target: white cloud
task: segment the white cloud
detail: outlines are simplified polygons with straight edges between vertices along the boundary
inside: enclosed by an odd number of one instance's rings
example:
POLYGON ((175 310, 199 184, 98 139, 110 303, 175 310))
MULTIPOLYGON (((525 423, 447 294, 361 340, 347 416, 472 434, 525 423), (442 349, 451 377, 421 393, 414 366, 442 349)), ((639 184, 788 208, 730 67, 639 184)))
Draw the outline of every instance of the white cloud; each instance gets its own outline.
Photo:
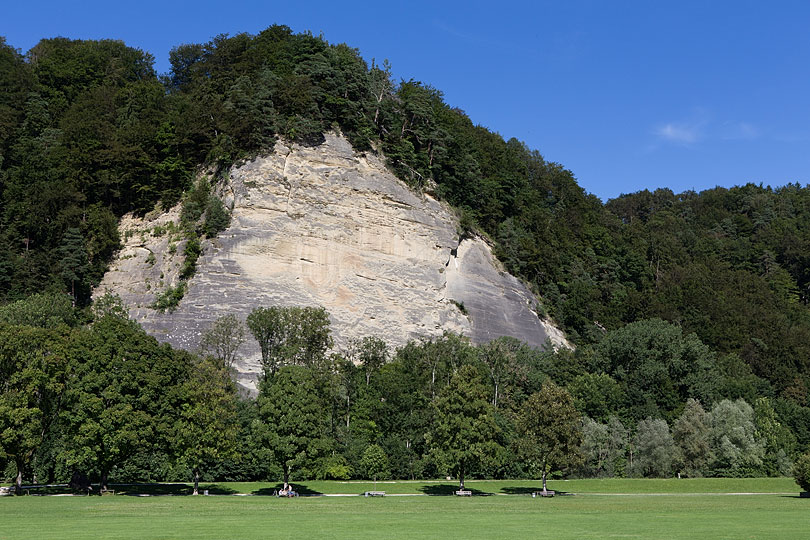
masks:
POLYGON ((684 123, 672 122, 658 127, 655 131, 656 135, 661 138, 668 141, 681 144, 692 144, 700 140, 703 136, 703 122, 693 123, 684 123))

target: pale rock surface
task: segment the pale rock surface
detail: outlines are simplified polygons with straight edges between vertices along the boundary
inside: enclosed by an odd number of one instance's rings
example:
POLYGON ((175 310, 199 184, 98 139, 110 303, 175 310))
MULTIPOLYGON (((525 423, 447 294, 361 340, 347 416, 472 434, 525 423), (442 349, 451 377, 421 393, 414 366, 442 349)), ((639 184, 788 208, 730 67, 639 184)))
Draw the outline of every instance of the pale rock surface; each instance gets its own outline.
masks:
MULTIPOLYGON (((535 313, 536 299, 522 283, 501 269, 487 244, 479 238, 458 242, 457 221, 449 208, 429 196, 416 194, 389 172, 376 156, 356 154, 347 141, 338 135, 327 135, 325 143, 315 148, 277 143, 273 153, 232 169, 227 186, 221 187, 223 201, 232 208, 232 224, 215 239, 203 242, 204 250, 184 298, 174 313, 161 314, 149 307, 157 293, 176 283, 184 247, 177 234, 153 235, 155 227, 179 222, 179 209, 150 219, 125 218, 120 224, 125 245, 95 294, 109 290, 121 296, 133 318, 158 339, 189 350, 196 350, 201 335, 218 317, 233 313, 243 321, 255 306, 324 306, 329 313, 337 351, 351 339, 377 335, 394 348, 414 339, 440 336, 444 331, 462 332, 478 344, 508 334, 539 348, 549 339, 554 346, 569 346, 562 333, 535 313), (463 304, 466 314, 456 305, 463 304)), ((258 344, 251 338, 243 345, 237 366, 240 385, 254 392, 260 368, 258 344)))

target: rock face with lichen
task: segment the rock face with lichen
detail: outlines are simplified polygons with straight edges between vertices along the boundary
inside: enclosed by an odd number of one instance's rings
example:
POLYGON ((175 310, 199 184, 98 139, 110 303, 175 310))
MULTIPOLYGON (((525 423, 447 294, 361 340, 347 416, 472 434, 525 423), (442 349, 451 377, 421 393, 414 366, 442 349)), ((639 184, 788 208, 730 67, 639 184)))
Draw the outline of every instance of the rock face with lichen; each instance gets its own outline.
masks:
MULTIPOLYGON (((466 335, 478 344, 506 334, 538 347, 550 340, 556 346, 569 346, 561 332, 537 316, 537 298, 518 280, 502 270, 484 241, 476 238, 459 241, 456 218, 446 206, 428 195, 416 194, 384 168, 377 156, 357 154, 341 136, 329 135, 318 148, 277 143, 273 153, 231 169, 226 186, 220 186, 223 200, 232 210, 232 225, 213 239, 203 241, 203 253, 183 299, 172 313, 160 313, 149 307, 160 292, 177 283, 183 248, 178 209, 143 219, 128 217, 120 222, 125 245, 95 294, 108 290, 120 295, 133 318, 158 339, 194 351, 202 334, 218 317, 233 313, 243 321, 254 307, 275 305, 322 306, 329 312, 336 350, 353 338, 376 335, 395 348, 413 339, 435 337, 448 330, 466 335)), ((260 369, 258 345, 251 338, 243 346, 237 366, 240 384, 252 391, 260 369)))

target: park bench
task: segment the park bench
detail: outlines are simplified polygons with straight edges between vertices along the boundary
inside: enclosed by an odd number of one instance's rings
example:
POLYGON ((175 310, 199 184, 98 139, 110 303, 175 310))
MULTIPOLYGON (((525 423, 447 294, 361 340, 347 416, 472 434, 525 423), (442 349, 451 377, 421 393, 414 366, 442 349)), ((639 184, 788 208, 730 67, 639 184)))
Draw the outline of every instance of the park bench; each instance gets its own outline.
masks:
POLYGON ((115 490, 109 489, 103 489, 101 490, 100 491, 100 495, 103 496, 115 495, 115 490))
POLYGON ((470 490, 459 490, 454 492, 454 494, 457 496, 472 496, 472 491, 470 490))
POLYGON ((11 490, 12 488, 5 486, 0 486, 0 496, 4 496, 9 495, 11 494, 11 490))
POLYGON ((548 490, 546 491, 540 491, 532 492, 532 497, 534 498, 538 496, 545 497, 554 497, 555 493, 556 492, 552 490, 548 490))
POLYGON ((364 494, 365 497, 375 497, 379 496, 381 497, 385 496, 386 491, 366 491, 364 494))

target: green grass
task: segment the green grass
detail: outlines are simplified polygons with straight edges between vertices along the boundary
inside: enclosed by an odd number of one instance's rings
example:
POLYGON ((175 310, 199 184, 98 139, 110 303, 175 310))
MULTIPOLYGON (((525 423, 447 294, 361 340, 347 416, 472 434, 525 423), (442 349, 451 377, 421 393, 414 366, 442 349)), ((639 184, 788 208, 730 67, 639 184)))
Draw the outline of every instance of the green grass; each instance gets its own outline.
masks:
MULTIPOLYGON (((256 496, 189 497, 185 496, 142 497, 121 495, 109 497, 0 497, 0 540, 25 538, 178 539, 355 538, 552 538, 556 539, 637 538, 738 538, 786 539, 807 537, 810 500, 798 498, 798 487, 789 479, 699 479, 693 480, 580 480, 549 482, 549 488, 577 494, 546 499, 506 494, 527 492, 537 488, 537 481, 485 481, 468 482, 474 492, 493 495, 467 498, 418 496, 377 498, 349 497, 303 497, 292 499, 256 496), (756 495, 724 495, 742 492, 760 492, 756 495)), ((306 482, 307 489, 324 493, 358 493, 373 487, 373 483, 306 482)), ((377 488, 390 493, 423 493, 426 488, 452 485, 443 481, 387 484, 377 483, 377 488)), ((232 484, 203 487, 228 492, 266 493, 274 484, 232 484)))

